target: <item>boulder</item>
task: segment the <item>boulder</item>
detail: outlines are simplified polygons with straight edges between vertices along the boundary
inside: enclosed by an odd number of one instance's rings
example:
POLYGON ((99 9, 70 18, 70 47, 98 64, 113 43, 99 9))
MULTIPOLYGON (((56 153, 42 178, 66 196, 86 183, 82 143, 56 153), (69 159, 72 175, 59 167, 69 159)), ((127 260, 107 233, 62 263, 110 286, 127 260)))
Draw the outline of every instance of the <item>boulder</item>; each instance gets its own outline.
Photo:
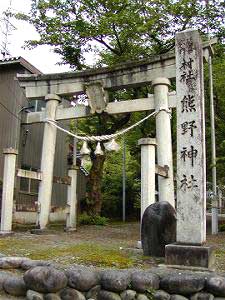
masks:
POLYGON ((50 294, 46 294, 44 297, 44 300, 61 300, 61 297, 58 295, 54 293, 48 293, 50 294))
POLYGON ((153 295, 154 300, 170 300, 170 294, 169 294, 166 292, 162 290, 157 290, 156 292, 155 290, 154 297, 153 295))
POLYGON ((38 292, 45 293, 54 293, 60 290, 65 287, 66 287, 67 283, 67 278, 64 272, 55 269, 50 267, 45 267, 39 266, 28 270, 24 275, 24 280, 27 287, 27 288, 38 292))
POLYGON ((73 288, 83 292, 85 292, 89 290, 93 287, 99 284, 99 276, 97 272, 85 267, 72 267, 66 271, 66 275, 68 279, 68 285, 73 288))
POLYGON ((43 295, 37 292, 32 290, 28 290, 26 295, 26 299, 29 300, 44 300, 44 299, 43 295))
POLYGON ((121 300, 121 297, 116 293, 108 291, 102 290, 98 293, 98 300, 121 300))
POLYGON ((214 295, 217 296, 221 297, 225 297, 225 277, 219 276, 213 276, 215 277, 208 278, 206 282, 206 286, 207 290, 208 291, 214 295))
POLYGON ((103 289, 114 292, 121 292, 127 289, 128 286, 130 282, 130 273, 126 271, 112 270, 105 270, 107 271, 103 271, 101 275, 101 284, 103 289))
POLYGON ((146 290, 151 289, 158 289, 159 287, 159 283, 160 281, 158 275, 151 273, 148 271, 136 271, 131 274, 131 284, 133 289, 141 293, 144 293, 146 290))
POLYGON ((7 278, 6 278, 3 284, 3 287, 6 293, 7 293, 14 296, 25 296, 27 291, 26 286, 22 277, 11 276, 7 278))
POLYGON ((22 263, 26 261, 27 261, 31 260, 25 257, 0 257, 0 269, 15 269, 20 268, 22 263))
POLYGON ((187 300, 189 299, 181 295, 174 294, 172 295, 171 296, 170 300, 187 300))
POLYGON ((121 298, 121 300, 135 300, 136 298, 136 293, 137 295, 136 291, 132 290, 126 290, 124 291, 120 294, 121 298))
POLYGON ((6 278, 10 277, 11 275, 8 273, 1 271, 0 274, 0 290, 4 289, 3 288, 4 280, 5 282, 6 278))
POLYGON ((205 285, 205 278, 200 276, 189 274, 184 274, 180 273, 178 274, 174 274, 165 276, 161 281, 160 284, 160 288, 171 294, 191 295, 198 292, 203 290, 205 285))
POLYGON ((94 299, 96 300, 98 296, 99 291, 101 290, 101 286, 99 285, 97 285, 95 286, 89 290, 86 294, 86 299, 94 299))
POLYGON ((22 261, 22 262, 20 267, 24 270, 29 270, 31 268, 38 266, 51 266, 51 262, 42 260, 26 260, 22 261))
POLYGON ((70 288, 66 288, 64 289, 60 292, 60 296, 62 300, 85 300, 85 296, 80 292, 74 289, 70 288))
POLYGON ((209 293, 204 292, 201 292, 197 293, 193 295, 192 296, 190 299, 191 300, 214 300, 214 295, 209 293))
POLYGON ((149 298, 144 294, 137 294, 136 300, 149 300, 149 298))
POLYGON ((157 202, 147 207, 143 215, 141 227, 141 239, 143 251, 145 256, 165 257, 165 245, 176 242, 176 214, 175 210, 171 205, 171 204, 165 201, 160 201, 162 202, 157 202))

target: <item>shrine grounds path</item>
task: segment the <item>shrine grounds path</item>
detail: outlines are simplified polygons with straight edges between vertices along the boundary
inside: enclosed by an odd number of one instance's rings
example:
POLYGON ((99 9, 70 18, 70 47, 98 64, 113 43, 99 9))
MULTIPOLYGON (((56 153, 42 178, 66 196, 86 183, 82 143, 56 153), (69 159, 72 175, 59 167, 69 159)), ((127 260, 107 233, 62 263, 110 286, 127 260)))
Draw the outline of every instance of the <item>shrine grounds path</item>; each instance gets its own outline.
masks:
MULTIPOLYGON (((23 256, 33 259, 52 261, 65 267, 72 264, 79 264, 100 267, 125 268, 141 268, 145 269, 164 263, 164 258, 144 257, 142 251, 136 248, 137 242, 139 239, 139 223, 114 223, 104 226, 79 226, 76 232, 72 233, 64 233, 62 224, 56 224, 49 229, 47 233, 43 235, 31 234, 28 227, 16 228, 13 235, 5 237, 0 237, 0 255, 23 256)), ((207 245, 211 245, 215 248, 216 262, 216 271, 225 273, 225 232, 221 232, 215 236, 208 234, 207 239, 207 245)))

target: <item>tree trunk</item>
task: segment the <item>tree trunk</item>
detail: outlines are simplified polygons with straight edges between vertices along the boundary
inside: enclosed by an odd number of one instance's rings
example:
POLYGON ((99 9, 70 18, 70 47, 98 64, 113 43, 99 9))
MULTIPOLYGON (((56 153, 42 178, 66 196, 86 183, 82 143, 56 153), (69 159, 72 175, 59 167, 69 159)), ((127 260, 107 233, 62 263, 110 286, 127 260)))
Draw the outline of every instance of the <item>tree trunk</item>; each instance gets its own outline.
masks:
POLYGON ((98 215, 101 213, 102 203, 101 182, 102 184, 103 168, 105 159, 105 155, 101 156, 97 156, 93 155, 95 156, 91 156, 92 164, 91 170, 90 171, 88 180, 87 185, 88 198, 87 201, 87 213, 91 215, 98 215))

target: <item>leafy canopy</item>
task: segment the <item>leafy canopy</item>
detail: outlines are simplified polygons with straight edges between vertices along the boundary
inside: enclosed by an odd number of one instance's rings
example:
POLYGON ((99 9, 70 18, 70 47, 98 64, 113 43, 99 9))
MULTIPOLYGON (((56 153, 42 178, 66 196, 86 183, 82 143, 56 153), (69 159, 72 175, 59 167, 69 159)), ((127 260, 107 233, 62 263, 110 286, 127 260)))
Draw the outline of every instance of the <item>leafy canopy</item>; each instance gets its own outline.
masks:
POLYGON ((198 28, 201 32, 207 33, 207 25, 213 34, 223 38, 224 32, 223 12, 225 7, 224 1, 216 0, 113 0, 32 0, 32 5, 30 15, 18 14, 18 18, 26 20, 34 25, 40 36, 39 40, 28 41, 27 44, 32 47, 38 45, 47 44, 53 46, 55 52, 61 54, 63 63, 69 63, 73 68, 81 69, 85 67, 85 53, 90 52, 94 52, 99 55, 99 63, 109 65, 132 59, 138 59, 146 57, 157 52, 159 54, 167 51, 174 47, 174 38, 175 32, 192 27, 198 28))

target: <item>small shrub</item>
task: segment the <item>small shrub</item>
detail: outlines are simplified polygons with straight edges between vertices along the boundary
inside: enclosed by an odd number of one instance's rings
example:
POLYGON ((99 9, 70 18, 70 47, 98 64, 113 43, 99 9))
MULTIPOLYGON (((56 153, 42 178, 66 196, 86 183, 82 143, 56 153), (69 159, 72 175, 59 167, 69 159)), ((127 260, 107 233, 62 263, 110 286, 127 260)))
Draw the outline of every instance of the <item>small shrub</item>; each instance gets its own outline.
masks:
POLYGON ((104 226, 108 223, 109 219, 108 218, 97 215, 89 215, 85 213, 84 213, 80 215, 78 219, 79 224, 84 225, 99 225, 104 226))
POLYGON ((220 232, 225 231, 225 223, 220 225, 219 226, 219 230, 220 232))

